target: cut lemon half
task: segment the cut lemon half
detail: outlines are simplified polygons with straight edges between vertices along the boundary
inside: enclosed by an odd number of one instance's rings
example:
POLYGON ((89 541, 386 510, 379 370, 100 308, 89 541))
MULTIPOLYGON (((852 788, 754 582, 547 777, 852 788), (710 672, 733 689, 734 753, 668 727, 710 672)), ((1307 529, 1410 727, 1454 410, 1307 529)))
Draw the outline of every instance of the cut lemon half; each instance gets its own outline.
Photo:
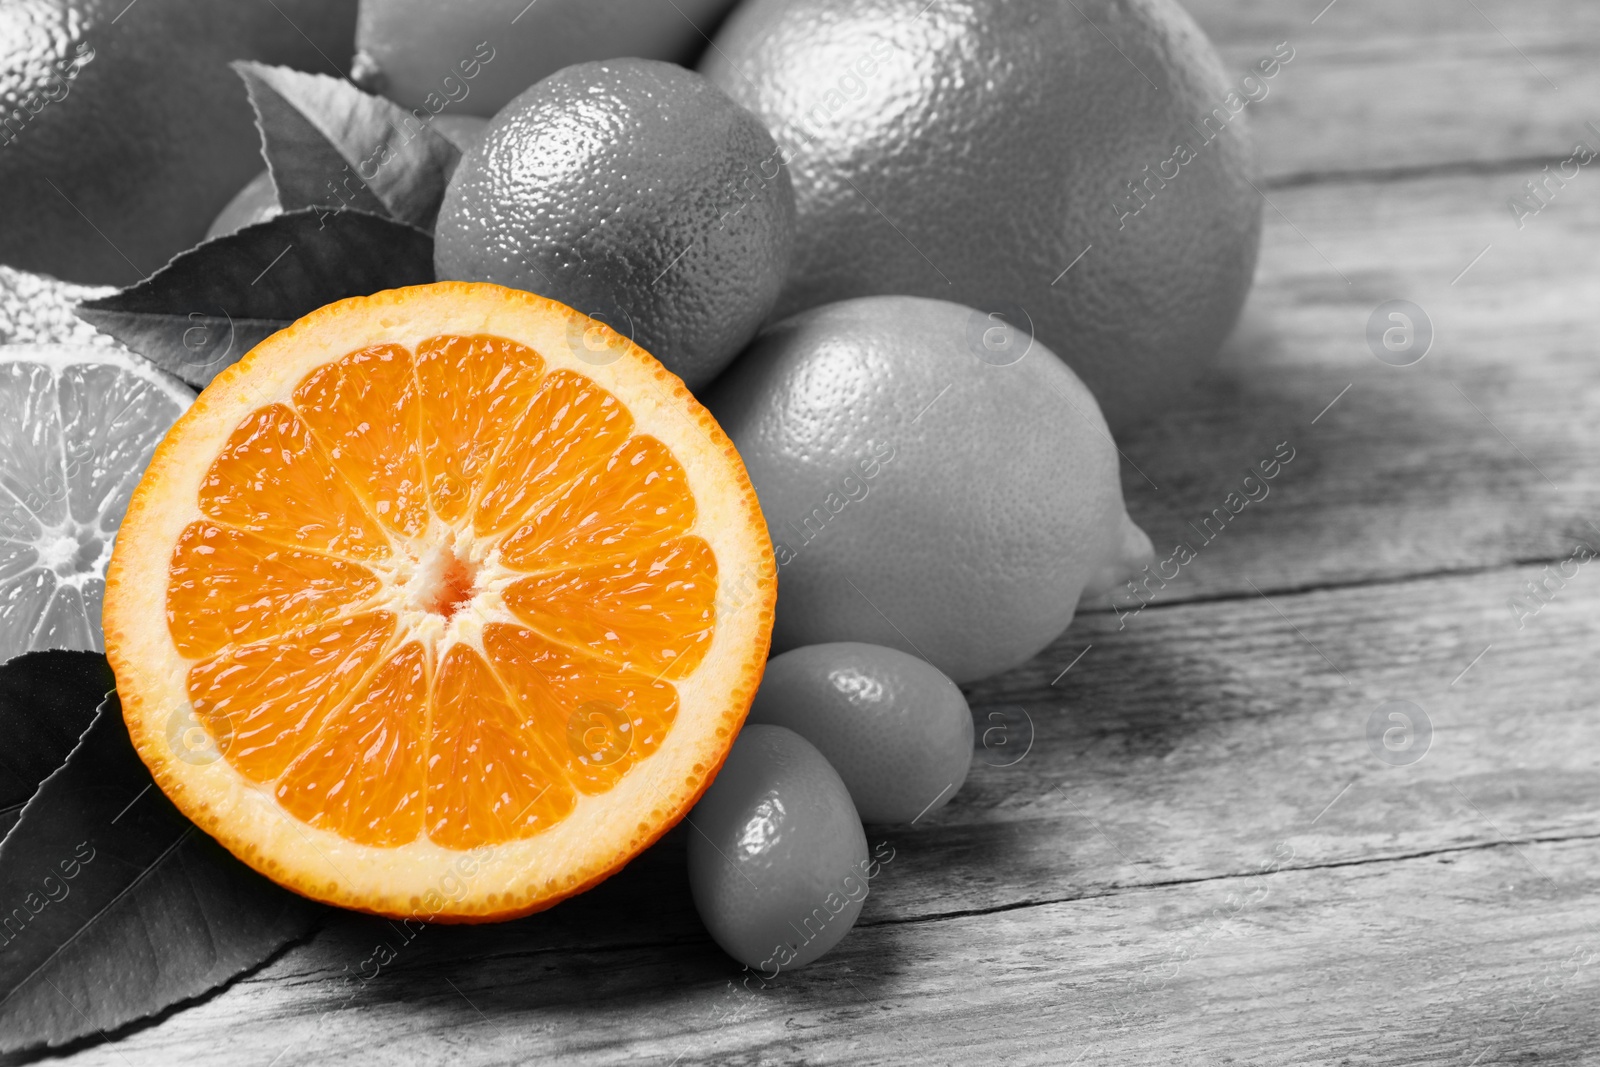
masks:
POLYGON ((198 825, 263 874, 310 897, 350 908, 435 921, 485 921, 536 912, 611 875, 686 813, 720 767, 753 697, 767 654, 776 582, 772 551, 755 496, 734 446, 679 381, 639 347, 561 304, 497 285, 445 282, 335 302, 268 338, 211 384, 160 444, 130 504, 107 575, 105 640, 132 740, 163 790, 198 825))
POLYGON ((187 387, 121 349, 77 344, 20 344, 0 346, 0 662, 31 649, 102 650, 101 611, 105 569, 128 501, 158 442, 195 397, 187 387))

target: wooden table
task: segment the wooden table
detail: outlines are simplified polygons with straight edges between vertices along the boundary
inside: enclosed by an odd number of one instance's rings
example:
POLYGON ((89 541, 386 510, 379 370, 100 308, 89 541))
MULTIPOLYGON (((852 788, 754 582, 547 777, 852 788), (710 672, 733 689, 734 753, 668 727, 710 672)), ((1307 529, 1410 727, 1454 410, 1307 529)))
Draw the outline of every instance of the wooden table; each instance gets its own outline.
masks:
POLYGON ((1599 145, 1600 4, 1503 0, 1190 0, 1232 71, 1290 41, 1297 54, 1250 113, 1262 162, 1265 232, 1255 289, 1219 376, 1190 412, 1123 440, 1130 510, 1164 549, 1239 486, 1246 466, 1288 441, 1295 461, 1141 613, 1087 612, 1035 662, 970 690, 982 747, 961 795, 913 828, 869 832, 894 850, 852 935, 822 962, 754 991, 702 931, 687 894, 683 834, 675 832, 611 882, 542 916, 490 928, 429 928, 409 941, 385 922, 334 913, 311 937, 213 997, 70 1059, 97 1063, 1052 1063, 1600 1063, 1595 1001, 1600 989, 1600 563, 1581 567, 1520 620, 1510 600, 1582 544, 1600 552, 1600 162, 1585 168, 1519 229, 1506 200, 1581 139, 1599 145), (1365 341, 1369 315, 1393 298, 1422 306, 1437 334, 1427 358, 1407 368, 1380 363, 1365 341), (1390 700, 1413 701, 1431 725, 1431 741, 1382 759, 1368 735, 1373 713, 1390 700), (370 977, 379 944, 395 958, 370 977))

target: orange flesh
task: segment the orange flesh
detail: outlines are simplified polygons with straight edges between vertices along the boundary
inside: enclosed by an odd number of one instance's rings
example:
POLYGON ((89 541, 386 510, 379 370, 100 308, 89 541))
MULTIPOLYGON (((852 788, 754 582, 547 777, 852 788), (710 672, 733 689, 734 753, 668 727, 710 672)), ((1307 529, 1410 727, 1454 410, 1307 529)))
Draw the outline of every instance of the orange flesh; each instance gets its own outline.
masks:
POLYGON ((242 422, 210 467, 197 501, 203 518, 186 526, 169 563, 166 606, 170 635, 189 664, 187 689, 197 716, 236 771, 265 788, 296 818, 364 845, 393 848, 426 836, 444 848, 467 849, 535 835, 570 815, 582 796, 604 793, 659 747, 678 713, 674 681, 692 673, 708 649, 715 621, 716 564, 708 544, 689 532, 697 515, 684 470, 661 441, 633 432, 633 417, 616 398, 579 373, 546 370, 538 352, 502 338, 445 336, 427 340, 413 353, 393 343, 356 351, 317 369, 297 385, 292 404, 265 404, 242 422))

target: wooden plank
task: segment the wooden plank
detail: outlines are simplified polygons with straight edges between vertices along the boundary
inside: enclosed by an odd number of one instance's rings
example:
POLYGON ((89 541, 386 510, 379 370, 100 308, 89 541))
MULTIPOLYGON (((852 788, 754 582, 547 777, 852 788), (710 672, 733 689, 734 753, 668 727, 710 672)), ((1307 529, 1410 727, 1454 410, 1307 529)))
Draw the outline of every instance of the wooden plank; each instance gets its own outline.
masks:
MULTIPOLYGON (((1119 898, 1135 889, 1244 876, 1275 857, 1285 869, 1317 869, 1533 840, 1600 836, 1600 722, 1584 668, 1600 634, 1600 572, 1584 570, 1520 629, 1505 602, 1532 571, 1524 568, 1295 595, 1152 608, 1119 626, 1113 615, 1089 616, 1044 658, 972 691, 980 746, 969 783, 949 805, 914 828, 868 832, 894 850, 864 909, 863 924, 882 928, 1073 901, 1119 898), (1366 733, 1373 711, 1393 697, 1416 701, 1431 721, 1434 739, 1420 762, 1396 767, 1376 756, 1366 733), (1009 727, 1009 747, 993 732, 982 748, 983 733, 1001 724, 1009 727), (1094 646, 1055 684, 1061 668, 1089 643, 1094 646)), ((682 832, 675 832, 611 882, 544 915, 496 927, 427 930, 413 939, 383 922, 338 914, 309 946, 215 1001, 242 1020, 268 1019, 311 1042, 310 1019, 370 984, 357 977, 379 971, 385 943, 397 952, 395 985, 427 1000, 434 974, 504 958, 539 961, 587 989, 569 970, 593 976, 599 1000, 616 976, 592 954, 616 951, 636 966, 674 968, 714 957, 686 894, 682 832)), ((176 1016, 158 1030, 191 1035, 189 1016, 216 1021, 209 1006, 176 1016)), ((526 1004, 543 1000, 542 979, 506 977, 526 1004)))
POLYGON ((1250 582, 1264 590, 1303 588, 1565 557, 1582 537, 1599 550, 1600 426, 1592 416, 1600 379, 1594 348, 1600 333, 1600 279, 1593 253, 1600 240, 1600 176, 1584 174, 1519 231, 1504 203, 1515 187, 1509 176, 1454 176, 1395 182, 1326 184, 1271 191, 1257 282, 1241 323, 1210 382, 1193 395, 1188 409, 1152 421, 1122 439, 1124 488, 1131 511, 1167 558, 1186 540, 1199 554, 1160 595, 1166 601, 1252 593, 1250 582), (1430 352, 1412 367, 1379 362, 1366 340, 1367 323, 1381 304, 1401 298, 1423 307, 1436 335, 1430 352), (1242 488, 1248 466, 1271 456, 1280 441, 1298 456, 1210 545, 1192 527, 1242 488))
POLYGON ((1304 175, 1425 168, 1454 164, 1501 165, 1505 160, 1566 158, 1576 138, 1600 149, 1600 136, 1584 124, 1600 119, 1594 104, 1600 96, 1600 7, 1582 3, 1531 3, 1526 0, 1406 0, 1294 0, 1182 0, 1217 47, 1233 85, 1281 41, 1295 48, 1295 58, 1267 83, 1267 96, 1247 106, 1263 174, 1269 181, 1304 175))
MULTIPOLYGON (((447 961, 404 956, 370 981, 306 982, 306 966, 327 967, 316 947, 299 950, 221 996, 119 1043, 70 1058, 81 1062, 172 1063, 200 1058, 218 1064, 391 1062, 730 1063, 1150 1063, 1438 1064, 1594 1061, 1592 1002, 1600 987, 1600 943, 1593 926, 1600 899, 1600 842, 1590 840, 1451 851, 1423 857, 1139 889, 1111 896, 921 922, 864 925, 820 963, 759 988, 709 944, 626 947, 554 954, 506 949, 459 953, 447 961)), ((425 934, 446 947, 464 931, 442 929, 425 934)))

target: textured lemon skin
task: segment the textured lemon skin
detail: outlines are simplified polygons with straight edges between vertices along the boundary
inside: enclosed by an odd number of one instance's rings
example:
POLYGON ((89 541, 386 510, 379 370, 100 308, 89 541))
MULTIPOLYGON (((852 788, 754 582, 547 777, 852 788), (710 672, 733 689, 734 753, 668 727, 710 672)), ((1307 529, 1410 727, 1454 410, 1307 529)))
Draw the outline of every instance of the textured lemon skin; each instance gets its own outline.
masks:
POLYGON ((104 287, 82 286, 43 275, 17 270, 0 264, 0 344, 33 343, 73 343, 108 347, 116 345, 114 341, 77 316, 74 309, 81 302, 109 295, 114 290, 104 287))
POLYGON ((260 143, 243 86, 228 66, 229 60, 249 59, 335 74, 352 47, 357 0, 141 0, 131 8, 125 0, 9 0, 0 7, 0 201, 8 205, 0 236, 0 262, 78 282, 131 284, 203 238, 210 221, 261 165, 260 143))
POLYGON ((1241 76, 1226 77, 1208 40, 1175 0, 969 0, 928 5, 922 0, 752 0, 735 10, 700 63, 707 76, 766 121, 788 158, 799 208, 795 264, 777 316, 842 297, 898 293, 949 299, 988 310, 1020 305, 1043 341, 1070 363, 1094 392, 1114 429, 1152 420, 1176 403, 1231 329, 1253 278, 1262 198, 1252 187, 1247 106, 1206 146, 1195 127, 1224 101, 1241 76), (1153 176, 1150 203, 1125 220, 1119 203, 1138 204, 1125 184, 1153 176), (1198 154, 1168 182, 1158 175, 1180 141, 1198 154))
POLYGON ((437 221, 435 259, 438 277, 493 281, 557 299, 626 333, 696 390, 705 385, 743 348, 768 316, 784 282, 793 247, 794 207, 788 174, 776 162, 776 145, 761 122, 698 74, 663 62, 625 59, 569 67, 526 91, 494 118, 476 146, 464 156, 450 183, 437 221))
POLYGON ((486 922, 540 911, 609 877, 681 819, 713 779, 746 715, 767 655, 776 588, 774 564, 753 490, 730 440, 678 380, 640 348, 552 301, 493 285, 447 282, 382 292, 329 304, 265 340, 211 383, 158 447, 130 503, 108 571, 103 620, 106 646, 132 741, 163 791, 185 815, 254 869, 311 899, 370 913, 438 922, 486 922), (187 762, 170 737, 171 722, 185 714, 187 662, 177 652, 164 617, 168 560, 182 527, 200 517, 196 495, 214 456, 245 415, 268 403, 289 402, 295 386, 313 369, 369 344, 396 343, 413 347, 429 336, 482 332, 513 338, 539 350, 549 368, 582 372, 623 400, 635 418, 636 432, 652 434, 681 457, 699 513, 690 532, 705 539, 716 553, 719 570, 718 624, 709 652, 695 672, 679 682, 679 718, 660 748, 605 795, 584 798, 567 819, 535 837, 462 852, 423 839, 394 849, 361 845, 298 821, 279 807, 269 787, 246 780, 225 761, 187 762), (608 363, 573 346, 577 337, 600 338, 612 354, 608 363))
POLYGON ((780 602, 773 640, 775 652, 823 642, 858 641, 898 648, 926 659, 959 683, 1014 667, 1040 651, 1070 623, 1081 593, 1113 561, 1135 566, 1150 544, 1126 516, 1118 474, 1118 455, 1092 396, 1072 371, 1037 340, 1013 364, 995 365, 981 343, 989 322, 980 312, 951 303, 912 297, 866 297, 813 308, 769 328, 707 394, 706 402, 736 444, 762 501, 779 563, 780 602))

